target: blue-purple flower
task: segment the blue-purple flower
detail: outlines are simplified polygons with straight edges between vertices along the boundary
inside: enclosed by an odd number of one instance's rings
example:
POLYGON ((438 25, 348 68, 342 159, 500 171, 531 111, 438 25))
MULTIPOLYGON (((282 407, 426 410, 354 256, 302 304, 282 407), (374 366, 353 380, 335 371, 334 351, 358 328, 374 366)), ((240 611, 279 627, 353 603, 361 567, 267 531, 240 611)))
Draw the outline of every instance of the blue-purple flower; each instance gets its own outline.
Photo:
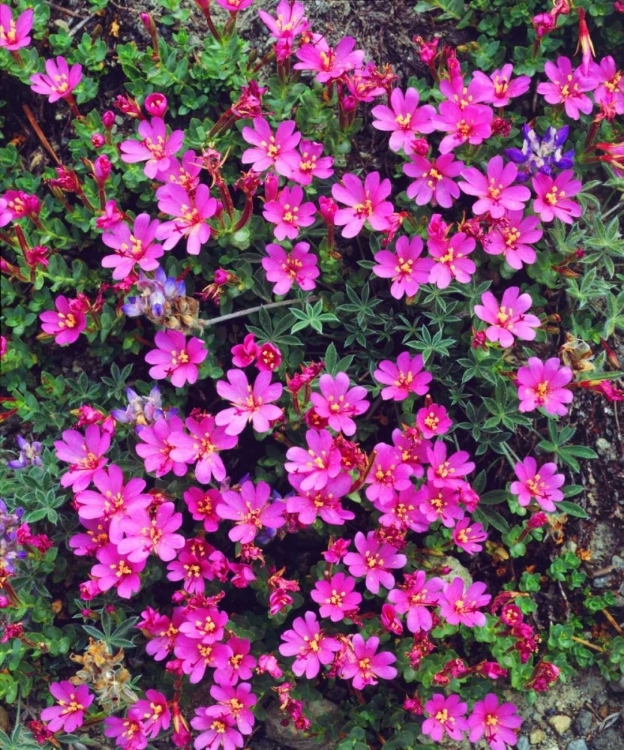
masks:
POLYGON ((30 443, 21 436, 17 435, 17 440, 20 451, 18 458, 7 462, 7 466, 12 469, 22 469, 30 465, 35 466, 41 466, 41 460, 40 455, 43 447, 41 443, 37 441, 30 443))
POLYGON ((527 181, 531 175, 538 173, 553 175, 556 170, 570 169, 574 163, 574 149, 563 153, 562 148, 568 136, 569 127, 565 126, 559 129, 552 127, 547 128, 545 135, 541 138, 532 127, 524 124, 523 129, 524 142, 521 149, 514 148, 506 149, 504 153, 512 162, 524 166, 519 170, 516 180, 520 182, 527 181))
POLYGON ((137 317, 141 315, 146 315, 158 320, 166 316, 167 311, 175 300, 186 295, 186 288, 184 282, 173 277, 168 277, 160 266, 155 272, 152 279, 139 270, 139 278, 136 285, 141 294, 137 296, 130 296, 122 307, 122 311, 129 317, 137 317))

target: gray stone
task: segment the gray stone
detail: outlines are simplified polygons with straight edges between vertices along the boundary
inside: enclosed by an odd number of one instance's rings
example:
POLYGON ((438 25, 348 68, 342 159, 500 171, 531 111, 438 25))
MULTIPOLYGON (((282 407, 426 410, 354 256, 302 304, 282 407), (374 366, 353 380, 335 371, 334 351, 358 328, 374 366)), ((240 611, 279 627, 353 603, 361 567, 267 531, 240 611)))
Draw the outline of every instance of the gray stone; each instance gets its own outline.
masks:
POLYGON ((467 568, 456 559, 450 556, 446 556, 437 559, 436 562, 439 567, 451 568, 448 573, 438 576, 444 581, 450 583, 457 577, 461 578, 465 585, 468 586, 472 585, 473 579, 467 568))
POLYGON ((616 570, 620 571, 624 570, 624 559, 618 555, 614 555, 612 558, 612 564, 616 570))
POLYGON ((624 750, 624 736, 621 731, 621 727, 611 727, 597 735, 592 740, 592 750, 624 750))
POLYGON ((560 735, 562 735, 568 731, 571 725, 572 721, 570 717, 562 714, 558 714, 548 719, 549 725, 560 735))
POLYGON ((575 739, 568 743, 566 750, 588 750, 588 746, 585 740, 581 738, 582 739, 575 739))
POLYGON ((530 750, 530 745, 528 737, 524 735, 519 735, 517 743, 517 750, 530 750))
POLYGON ((283 726, 281 722, 287 717, 279 710, 279 706, 275 704, 268 710, 265 725, 265 732, 269 738, 294 750, 329 750, 335 746, 338 726, 341 713, 337 705, 325 699, 306 703, 305 710, 305 715, 311 720, 312 724, 320 724, 325 728, 327 740, 323 741, 317 736, 310 735, 297 729, 292 721, 288 722, 287 726, 283 726))
POLYGON ((573 724, 573 728, 576 734, 586 736, 590 731, 593 721, 593 716, 590 710, 585 709, 581 709, 575 718, 573 724))

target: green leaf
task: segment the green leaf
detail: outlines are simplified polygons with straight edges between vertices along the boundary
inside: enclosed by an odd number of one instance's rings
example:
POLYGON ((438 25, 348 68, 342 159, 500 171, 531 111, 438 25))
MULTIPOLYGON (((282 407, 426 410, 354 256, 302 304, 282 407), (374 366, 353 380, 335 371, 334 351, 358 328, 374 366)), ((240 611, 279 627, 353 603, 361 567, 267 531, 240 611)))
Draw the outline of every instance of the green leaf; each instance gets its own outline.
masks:
POLYGON ((480 496, 479 504, 494 505, 505 502, 509 499, 510 495, 506 490, 494 490, 486 493, 480 496))
POLYGON ((590 517, 585 510, 575 503, 563 500, 556 503, 555 502, 556 512, 562 512, 567 514, 571 516, 583 519, 587 519, 590 517))
POLYGON ((493 527, 501 533, 507 533, 510 531, 510 527, 507 521, 498 511, 487 508, 478 507, 473 514, 473 518, 484 525, 489 525, 493 527))

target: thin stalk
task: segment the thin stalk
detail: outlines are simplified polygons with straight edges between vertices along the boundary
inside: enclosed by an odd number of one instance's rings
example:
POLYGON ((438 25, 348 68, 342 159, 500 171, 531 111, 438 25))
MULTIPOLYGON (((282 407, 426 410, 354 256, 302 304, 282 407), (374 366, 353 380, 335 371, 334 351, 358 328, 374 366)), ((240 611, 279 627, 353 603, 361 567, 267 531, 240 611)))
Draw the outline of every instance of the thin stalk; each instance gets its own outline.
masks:
MULTIPOLYGON (((305 300, 284 300, 265 305, 261 305, 221 316, 207 321, 205 320, 200 320, 203 326, 210 326, 233 319, 246 316, 258 312, 263 309, 270 309, 285 306, 291 306, 300 304, 305 300)), ((310 298, 306 301, 311 301, 316 298, 310 298)))

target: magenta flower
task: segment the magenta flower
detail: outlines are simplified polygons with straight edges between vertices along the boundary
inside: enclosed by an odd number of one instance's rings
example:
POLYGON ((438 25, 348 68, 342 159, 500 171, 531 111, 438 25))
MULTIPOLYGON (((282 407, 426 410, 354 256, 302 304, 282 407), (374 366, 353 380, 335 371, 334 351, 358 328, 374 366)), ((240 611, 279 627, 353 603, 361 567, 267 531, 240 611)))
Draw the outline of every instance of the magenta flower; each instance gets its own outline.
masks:
POLYGON ((572 71, 572 64, 569 58, 560 56, 556 62, 546 61, 544 69, 550 82, 540 83, 537 88, 537 92, 543 95, 549 104, 564 104, 566 113, 571 119, 578 120, 581 112, 588 115, 592 110, 592 101, 584 92, 591 91, 597 83, 590 77, 583 76, 581 68, 572 71))
POLYGON ((55 300, 55 307, 58 312, 46 311, 39 316, 43 324, 42 329, 45 333, 53 334, 58 345, 70 344, 75 342, 86 327, 86 317, 81 304, 78 300, 69 300, 60 294, 55 300))
POLYGON ((322 157, 323 145, 312 141, 301 141, 299 146, 301 154, 298 166, 294 169, 290 177, 293 181, 305 186, 310 185, 314 178, 322 179, 326 179, 333 175, 333 158, 329 156, 322 157))
POLYGON ((242 735, 236 728, 236 722, 232 715, 226 714, 216 717, 208 714, 206 707, 198 707, 190 725, 197 730, 205 730, 199 733, 193 742, 195 750, 202 750, 206 748, 213 750, 220 748, 224 750, 235 750, 244 746, 245 741, 242 735))
POLYGON ((539 241, 543 234, 543 230, 535 228, 539 225, 538 217, 531 216, 523 219, 523 211, 509 211, 501 221, 497 223, 485 237, 483 243, 484 251, 491 255, 497 255, 504 254, 507 264, 518 271, 524 264, 531 265, 536 261, 536 251, 530 246, 539 241))
POLYGON ((462 109, 458 104, 450 101, 444 101, 439 106, 440 114, 432 119, 437 130, 449 133, 442 140, 439 146, 440 153, 445 154, 466 143, 473 145, 478 145, 491 136, 492 132, 491 124, 493 117, 493 111, 489 106, 477 104, 469 105, 462 109))
POLYGON ((159 117, 153 117, 150 121, 142 120, 138 127, 138 133, 142 140, 127 140, 121 143, 120 148, 122 161, 129 163, 146 162, 144 169, 144 174, 151 179, 156 178, 158 172, 169 169, 171 157, 174 157, 183 146, 184 134, 182 130, 173 131, 170 136, 167 136, 167 130, 164 120, 159 117))
POLYGON ((183 461, 187 463, 195 463, 195 474, 197 481, 203 484, 209 483, 214 476, 215 481, 222 482, 226 476, 226 471, 222 460, 219 455, 219 451, 234 448, 238 441, 237 437, 227 434, 224 427, 216 427, 214 416, 208 415, 199 422, 190 417, 186 419, 185 425, 189 431, 188 435, 181 431, 177 431, 170 437, 170 442, 173 447, 171 458, 175 461, 183 461))
POLYGON ((332 185, 332 195, 335 200, 347 206, 347 208, 340 208, 336 213, 334 219, 336 226, 343 226, 342 236, 346 238, 355 237, 362 229, 367 221, 374 231, 386 231, 391 227, 390 218, 394 211, 393 204, 385 199, 391 192, 391 183, 389 179, 380 180, 379 172, 372 172, 365 177, 364 183, 356 176, 349 173, 344 175, 340 183, 332 185))
POLYGON ((262 265, 266 273, 267 280, 275 283, 272 293, 280 295, 288 293, 295 281, 304 292, 313 289, 316 285, 314 281, 319 275, 320 271, 317 266, 318 260, 315 254, 309 252, 310 246, 307 242, 298 242, 289 253, 281 246, 274 244, 267 244, 266 251, 269 258, 262 258, 262 265))
POLYGON ((557 465, 553 463, 546 463, 538 469, 536 459, 529 457, 516 464, 514 468, 518 481, 513 482, 510 487, 510 493, 517 495, 518 503, 525 508, 531 501, 535 500, 544 511, 552 512, 556 510, 555 503, 562 500, 565 496, 559 488, 565 483, 565 475, 557 473, 557 465))
POLYGON ((215 2, 223 8, 231 13, 235 14, 244 10, 251 6, 254 0, 215 0, 215 2))
POLYGON ((417 90, 411 87, 406 90, 405 95, 399 88, 395 88, 390 95, 390 107, 383 105, 378 105, 372 109, 372 114, 376 119, 371 124, 378 130, 391 132, 389 147, 392 151, 398 152, 402 149, 408 155, 413 153, 412 143, 415 135, 421 133, 425 134, 433 132, 434 128, 431 118, 436 114, 434 108, 430 105, 425 105, 419 108, 419 94, 417 90))
MULTIPOLYGON (((232 362, 236 368, 245 368, 254 362, 259 352, 259 347, 255 340, 254 334, 247 334, 244 338, 243 343, 233 346, 231 350, 232 358, 232 362)), ((280 247, 275 245, 266 247, 280 247)))
POLYGON ((0 48, 4 48, 10 51, 16 51, 21 48, 29 45, 31 41, 30 32, 32 28, 34 12, 30 7, 17 16, 17 20, 14 20, 11 8, 8 5, 0 4, 0 48))
POLYGON ((514 746, 517 741, 517 730, 524 720, 516 713, 517 707, 512 703, 504 703, 500 705, 496 694, 488 693, 482 701, 476 702, 473 708, 473 712, 468 719, 469 737, 470 742, 476 743, 484 737, 492 750, 507 750, 507 746, 514 746))
POLYGON ((424 484, 419 491, 419 498, 420 500, 419 509, 429 523, 433 523, 440 520, 446 528, 453 528, 458 520, 464 518, 464 512, 459 503, 459 496, 453 489, 446 487, 436 487, 429 484, 424 484))
POLYGON ((401 451, 395 447, 382 443, 375 445, 375 459, 366 480, 368 484, 366 491, 366 496, 379 510, 385 510, 386 504, 393 501, 397 493, 412 487, 411 478, 413 470, 409 463, 403 462, 401 451))
POLYGON ((244 151, 241 160, 243 164, 252 164, 251 169, 255 172, 263 172, 273 167, 277 173, 288 178, 298 168, 300 160, 296 148, 301 138, 301 133, 295 132, 296 122, 289 120, 280 123, 274 135, 269 124, 264 118, 258 117, 253 120, 253 127, 244 127, 242 133, 244 140, 255 147, 244 151))
POLYGON ((480 98, 481 102, 492 105, 496 107, 503 107, 508 105, 511 99, 521 96, 526 93, 530 85, 531 78, 526 75, 522 75, 514 79, 511 78, 513 71, 513 64, 505 64, 502 68, 494 71, 488 76, 484 73, 480 71, 475 71, 472 79, 480 84, 482 91, 480 98))
POLYGON ((437 440, 431 448, 427 448, 427 457, 430 464, 427 473, 428 480, 436 487, 445 487, 451 489, 458 489, 463 483, 463 477, 475 469, 475 464, 469 460, 469 454, 465 451, 459 451, 452 454, 447 458, 447 445, 441 440, 437 440))
POLYGON ((336 639, 325 636, 321 630, 315 613, 308 611, 301 617, 295 618, 292 629, 284 632, 281 636, 283 642, 279 647, 279 652, 284 656, 296 656, 295 660, 292 666, 292 670, 295 675, 312 679, 317 676, 322 665, 330 664, 333 660, 333 654, 342 648, 340 643, 336 639))
POLYGON ((124 750, 142 750, 147 747, 149 740, 147 735, 145 726, 140 718, 135 716, 131 718, 129 710, 128 716, 122 718, 111 716, 107 717, 104 721, 104 735, 115 739, 115 745, 124 750))
POLYGON ((417 412, 416 419, 416 423, 424 438, 428 439, 445 434, 453 424, 447 413, 445 407, 434 403, 429 406, 422 408, 417 412))
POLYGON ((526 311, 530 309, 533 301, 529 294, 520 294, 520 287, 509 287, 504 293, 500 305, 491 292, 485 292, 482 296, 481 300, 483 304, 474 306, 474 313, 483 321, 490 324, 485 332, 486 338, 492 342, 498 341, 502 347, 507 348, 513 346, 515 337, 524 340, 531 341, 535 339, 536 333, 534 329, 540 327, 540 320, 534 315, 525 315, 526 311))
POLYGON ((597 84, 593 94, 596 103, 605 107, 613 106, 617 114, 624 114, 624 76, 621 70, 618 70, 616 63, 613 57, 609 55, 605 57, 598 63, 593 64, 590 68, 590 76, 597 84))
POLYGON ((218 204, 215 198, 210 197, 209 187, 200 183, 192 198, 184 188, 179 185, 172 184, 163 186, 156 191, 159 210, 176 217, 174 220, 161 223, 156 235, 159 240, 165 240, 163 246, 165 250, 169 250, 176 246, 182 237, 187 238, 187 252, 191 255, 199 255, 202 246, 209 240, 211 233, 211 226, 205 222, 217 212, 218 204))
POLYGON ((305 15, 305 8, 302 2, 292 2, 292 0, 280 0, 276 8, 277 18, 273 17, 263 10, 258 9, 258 14, 269 30, 272 36, 277 40, 285 38, 293 39, 301 34, 308 29, 309 25, 305 15))
POLYGON ((361 67, 364 59, 364 51, 354 49, 356 41, 353 37, 346 36, 338 43, 335 49, 329 46, 324 36, 317 34, 312 34, 312 43, 302 45, 296 53, 299 62, 294 65, 293 69, 313 71, 317 73, 315 80, 320 83, 325 83, 338 78, 348 71, 361 67))
POLYGON ((566 405, 574 399, 571 391, 565 387, 573 379, 573 372, 569 367, 561 365, 560 360, 556 357, 548 359, 545 363, 535 357, 530 357, 526 366, 520 368, 517 374, 518 396, 520 400, 519 411, 524 412, 533 410, 542 406, 548 413, 562 416, 567 413, 566 405))
POLYGON ((291 188, 285 186, 279 193, 276 200, 267 201, 264 205, 263 216, 269 222, 275 224, 274 233, 275 237, 281 241, 287 238, 292 240, 298 236, 300 227, 306 227, 314 224, 315 205, 311 202, 302 203, 304 195, 301 187, 296 185, 291 188))
POLYGON ((36 221, 41 210, 42 205, 37 196, 28 194, 23 191, 7 190, 0 198, 0 227, 5 226, 11 222, 26 217, 36 221))
POLYGON ((354 689, 362 690, 368 685, 378 685, 378 678, 387 679, 394 679, 397 675, 397 669, 391 666, 397 659, 391 652, 376 653, 379 646, 379 637, 373 636, 366 640, 359 634, 355 634, 351 640, 352 652, 348 652, 347 661, 340 667, 339 676, 343 679, 351 679, 354 689))
POLYGON ((138 701, 132 705, 128 712, 128 718, 142 722, 144 730, 150 737, 154 738, 162 731, 167 730, 171 722, 171 715, 166 697, 161 693, 153 689, 146 690, 146 698, 138 701))
POLYGON ((343 372, 338 372, 335 378, 328 374, 323 375, 319 380, 319 386, 321 393, 312 393, 310 399, 318 416, 328 420, 329 427, 348 436, 355 434, 356 428, 353 418, 363 414, 369 408, 369 403, 366 399, 367 392, 365 387, 359 386, 350 387, 349 376, 343 372))
POLYGON ((118 552, 122 555, 127 555, 130 562, 140 562, 148 558, 152 554, 167 562, 175 558, 178 550, 185 546, 185 536, 173 533, 181 527, 183 518, 181 513, 175 512, 175 505, 169 501, 158 506, 153 514, 141 509, 132 511, 128 520, 124 521, 123 530, 126 537, 116 544, 118 552))
POLYGON ((381 396, 383 400, 404 401, 410 394, 425 395, 428 391, 433 375, 423 370, 424 365, 422 354, 417 354, 413 358, 409 352, 403 352, 398 356, 396 364, 389 360, 383 360, 379 365, 373 376, 377 382, 389 386, 381 390, 381 396))
POLYGON ((163 379, 171 376, 171 383, 176 387, 181 387, 186 383, 192 384, 196 382, 198 375, 198 365, 204 361, 208 353, 203 341, 193 336, 187 343, 186 338, 181 332, 168 329, 156 333, 155 338, 157 349, 152 350, 146 354, 145 361, 154 366, 149 369, 149 375, 155 379, 163 379))
MULTIPOLYGON (((192 638, 181 634, 176 639, 174 650, 175 656, 182 661, 182 672, 189 676, 189 681, 194 685, 203 679, 207 668, 218 670, 227 666, 229 658, 233 655, 228 645, 220 643, 205 643, 201 640, 192 638)), ((202 595, 205 588, 202 583, 202 595)))
POLYGON ((420 258, 423 248, 423 243, 421 238, 417 236, 410 237, 402 236, 397 240, 394 252, 383 250, 375 254, 374 258, 377 264, 372 269, 373 273, 380 278, 389 278, 393 281, 390 292, 393 298, 400 299, 405 295, 412 297, 417 293, 421 284, 427 283, 430 271, 434 268, 434 263, 430 258, 420 258))
POLYGON ((203 607, 199 606, 188 613, 187 618, 179 627, 179 632, 191 638, 198 639, 205 643, 212 643, 222 641, 224 636, 225 628, 229 620, 227 613, 221 612, 214 607, 203 607))
POLYGON ((159 170, 155 178, 158 181, 169 185, 173 184, 179 186, 192 195, 199 185, 199 176, 202 170, 202 163, 200 158, 191 148, 183 154, 181 163, 176 157, 170 157, 168 169, 163 170, 159 170))
POLYGON ((572 224, 574 218, 578 218, 582 213, 581 205, 569 199, 581 192, 582 184, 579 180, 573 179, 574 175, 573 170, 565 170, 554 178, 541 173, 536 174, 532 179, 532 185, 537 197, 533 204, 533 211, 539 214, 542 221, 547 223, 556 218, 565 223, 572 224))
POLYGON ((355 579, 340 572, 325 580, 317 581, 315 587, 310 594, 312 599, 320 606, 320 615, 324 618, 330 618, 332 622, 337 622, 343 619, 349 612, 357 610, 362 600, 362 595, 354 590, 356 584, 355 579))
POLYGON ((411 574, 406 574, 404 583, 398 588, 391 590, 388 595, 388 600, 393 603, 398 613, 403 614, 407 613, 407 626, 410 632, 415 633, 422 631, 427 632, 433 628, 433 619, 429 609, 438 603, 444 583, 441 579, 434 577, 428 580, 424 571, 418 571, 411 574))
POLYGON ((102 240, 105 245, 115 250, 115 254, 106 256, 102 260, 102 266, 106 268, 114 268, 113 278, 117 280, 125 278, 131 274, 136 264, 144 271, 152 271, 159 267, 158 259, 164 254, 163 247, 157 244, 153 244, 159 224, 158 220, 151 221, 148 213, 142 213, 136 217, 132 231, 125 223, 118 224, 111 231, 102 234, 102 240))
POLYGON ((56 456, 60 460, 70 463, 70 470, 61 477, 61 487, 71 486, 75 493, 82 491, 89 485, 96 471, 105 465, 109 460, 103 456, 110 448, 111 435, 103 431, 96 425, 88 425, 84 435, 76 430, 67 430, 62 433, 62 441, 55 441, 56 456))
POLYGON ((244 481, 238 492, 231 490, 224 492, 216 510, 219 517, 225 519, 235 521, 236 525, 230 531, 228 535, 231 541, 249 544, 254 540, 258 532, 263 526, 274 529, 284 526, 285 521, 284 516, 285 506, 281 501, 270 502, 271 488, 266 482, 259 482, 255 487, 252 481, 244 481))
POLYGON ((247 683, 242 683, 235 687, 230 685, 213 685, 210 689, 210 694, 218 703, 205 709, 206 716, 231 716, 235 721, 238 729, 243 735, 252 734, 255 718, 250 708, 257 703, 257 698, 253 692, 251 684, 247 683))
POLYGON ((462 624, 467 627, 484 627, 486 623, 486 616, 477 609, 488 604, 492 597, 486 593, 486 583, 477 582, 470 585, 464 591, 464 581, 456 576, 451 583, 447 584, 444 588, 442 597, 439 602, 440 616, 452 625, 462 624))
POLYGON ((383 503, 375 502, 375 506, 384 511, 379 520, 380 525, 386 527, 392 527, 402 531, 410 529, 418 533, 426 532, 429 528, 429 523, 418 508, 418 493, 411 484, 407 488, 396 493, 392 499, 383 503))
POLYGON ((139 591, 141 583, 139 574, 145 567, 145 559, 137 562, 130 561, 128 557, 119 553, 115 544, 110 544, 97 551, 96 556, 99 563, 93 566, 91 570, 91 576, 97 580, 97 586, 101 592, 105 592, 112 588, 116 588, 118 596, 127 600, 139 591))
POLYGON ((251 679, 253 675, 253 671, 256 666, 256 658, 249 653, 251 649, 251 642, 245 638, 230 637, 226 645, 231 649, 232 655, 228 660, 228 667, 221 668, 218 673, 215 673, 215 682, 221 685, 235 685, 240 680, 247 680, 251 679))
POLYGON ((182 430, 183 426, 181 419, 173 415, 167 418, 161 417, 152 424, 142 428, 138 435, 140 442, 136 446, 136 452, 144 461, 145 470, 160 478, 171 471, 177 476, 182 476, 187 473, 187 467, 185 462, 172 459, 172 453, 174 446, 170 439, 171 435, 182 430))
POLYGON ((524 186, 511 186, 518 174, 518 170, 515 164, 511 163, 504 165, 502 157, 497 155, 488 161, 486 177, 475 167, 465 168, 461 174, 465 181, 457 183, 463 192, 479 198, 472 207, 473 213, 478 216, 487 212, 495 219, 502 218, 508 210, 524 210, 524 203, 530 199, 531 194, 528 188, 524 186))
POLYGON ((440 742, 445 733, 453 740, 459 741, 463 740, 463 732, 470 727, 465 717, 467 706, 458 695, 451 695, 447 697, 437 692, 425 705, 425 712, 428 716, 422 724, 422 733, 429 736, 436 742, 440 742))
POLYGON ((271 421, 279 419, 284 412, 281 408, 270 403, 281 398, 283 388, 280 383, 271 383, 272 372, 260 372, 256 378, 253 386, 249 384, 246 374, 241 369, 231 369, 226 372, 228 382, 221 380, 217 381, 216 388, 218 394, 224 399, 230 401, 232 408, 220 411, 215 417, 215 421, 218 426, 225 426, 226 435, 235 436, 241 433, 250 421, 254 430, 260 433, 269 431, 271 421))
POLYGON ((483 547, 480 543, 487 539, 487 533, 480 523, 471 524, 469 518, 462 518, 455 526, 453 533, 453 540, 456 545, 469 554, 475 554, 481 551, 483 547))
POLYGON ((48 102, 53 103, 61 99, 69 100, 74 90, 82 80, 82 64, 73 64, 70 69, 65 57, 59 56, 54 60, 46 60, 45 65, 47 75, 39 73, 34 74, 30 77, 31 87, 34 92, 48 97, 48 102))
POLYGON ((342 473, 333 479, 329 479, 322 489, 303 490, 303 484, 307 477, 300 474, 291 474, 288 479, 297 492, 297 494, 286 497, 286 508, 289 513, 297 514, 299 523, 305 525, 313 525, 318 515, 326 523, 334 525, 343 525, 345 521, 354 519, 354 513, 343 508, 340 499, 349 492, 352 484, 349 474, 342 473))
POLYGON ((420 206, 433 202, 434 206, 438 205, 444 208, 450 208, 460 194, 459 186, 452 179, 460 175, 465 165, 462 161, 455 160, 453 154, 448 153, 440 156, 436 159, 429 160, 417 154, 413 154, 410 162, 403 165, 403 171, 407 176, 417 178, 407 187, 407 196, 412 199, 420 206))
POLYGON ((46 722, 48 730, 52 732, 57 732, 62 729, 65 733, 70 733, 82 725, 84 720, 84 713, 91 704, 95 697, 86 685, 74 686, 70 681, 52 682, 49 687, 50 691, 56 700, 58 705, 53 706, 43 709, 40 716, 42 721, 46 722))
POLYGON ((167 578, 172 581, 183 581, 183 588, 191 594, 203 594, 205 590, 205 580, 213 580, 215 576, 215 563, 218 563, 218 553, 214 551, 214 547, 200 540, 195 539, 188 541, 176 560, 168 564, 167 568, 168 572, 167 578))
POLYGON ((366 587, 372 594, 377 594, 381 585, 390 590, 394 587, 395 581, 390 569, 402 569, 407 563, 407 557, 402 554, 397 554, 396 548, 387 543, 380 543, 376 538, 374 532, 369 532, 365 538, 363 532, 357 532, 354 540, 357 551, 348 553, 344 558, 344 564, 348 566, 350 574, 356 578, 365 576, 366 587))
POLYGON ((330 480, 338 477, 342 470, 342 458, 339 450, 334 447, 332 435, 326 430, 318 430, 310 429, 306 433, 307 450, 296 446, 288 449, 286 456, 288 460, 284 466, 287 472, 301 476, 300 489, 306 492, 322 490, 330 480))
POLYGON ((461 283, 469 283, 472 275, 476 269, 474 262, 466 256, 475 250, 476 241, 462 232, 458 232, 449 239, 445 238, 441 239, 430 238, 427 243, 428 251, 436 262, 429 275, 429 283, 435 284, 439 289, 446 289, 454 279, 461 283))
POLYGON ((216 512, 216 505, 223 500, 220 491, 213 489, 204 490, 194 487, 190 487, 184 494, 184 499, 188 509, 194 520, 202 522, 206 532, 213 532, 217 530, 219 523, 219 518, 216 512))

